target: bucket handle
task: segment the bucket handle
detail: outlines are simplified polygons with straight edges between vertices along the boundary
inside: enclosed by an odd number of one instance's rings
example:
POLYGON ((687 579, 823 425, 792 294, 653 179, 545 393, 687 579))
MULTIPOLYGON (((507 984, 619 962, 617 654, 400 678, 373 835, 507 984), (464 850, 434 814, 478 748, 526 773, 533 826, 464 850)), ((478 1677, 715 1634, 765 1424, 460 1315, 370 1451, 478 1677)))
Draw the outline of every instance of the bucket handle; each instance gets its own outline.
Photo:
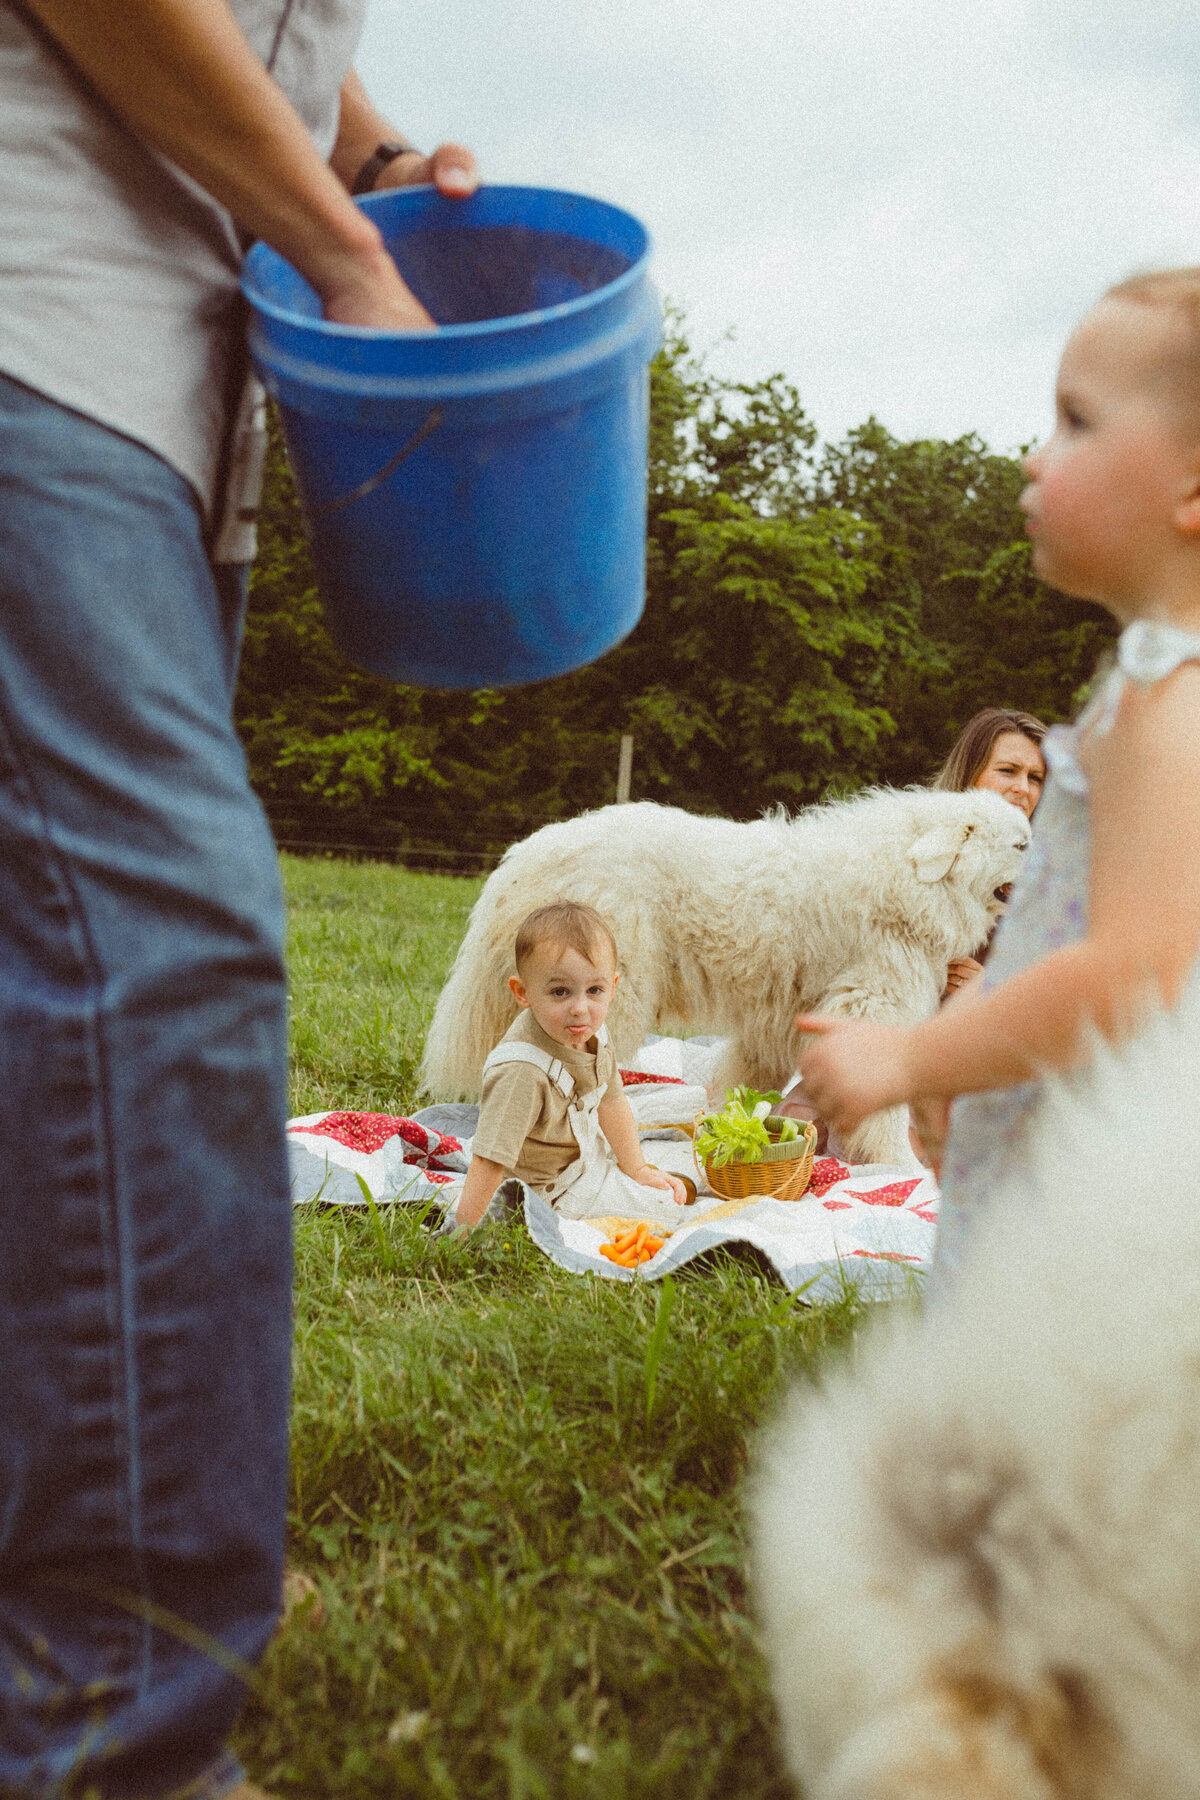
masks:
POLYGON ((382 467, 347 494, 310 510, 310 516, 317 519, 340 511, 366 496, 384 483, 407 458, 412 455, 441 424, 443 416, 441 407, 435 407, 412 437, 382 467))

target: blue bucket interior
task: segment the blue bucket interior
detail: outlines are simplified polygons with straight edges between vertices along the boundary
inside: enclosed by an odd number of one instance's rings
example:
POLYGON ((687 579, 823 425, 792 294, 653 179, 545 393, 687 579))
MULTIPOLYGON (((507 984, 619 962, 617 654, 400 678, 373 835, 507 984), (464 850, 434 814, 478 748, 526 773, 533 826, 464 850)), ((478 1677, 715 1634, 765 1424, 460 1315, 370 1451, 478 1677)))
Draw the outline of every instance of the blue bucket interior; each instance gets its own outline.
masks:
POLYGON ((439 324, 465 324, 541 310, 575 300, 609 285, 629 268, 629 260, 602 245, 564 234, 539 231, 523 226, 491 226, 468 231, 432 228, 411 233, 387 245, 404 279, 439 324))
MULTIPOLYGON (((544 311, 577 301, 608 287, 633 267, 648 248, 636 222, 606 205, 544 190, 484 189, 467 201, 449 201, 428 189, 386 191, 359 203, 379 224, 387 248, 406 282, 440 326, 467 326, 544 311), (555 227, 577 220, 585 235, 555 227), (627 237, 632 226, 642 242, 614 242, 627 237)), ((258 246, 247 264, 247 290, 254 303, 308 320, 321 321, 321 306, 313 289, 283 258, 263 257, 258 246)))

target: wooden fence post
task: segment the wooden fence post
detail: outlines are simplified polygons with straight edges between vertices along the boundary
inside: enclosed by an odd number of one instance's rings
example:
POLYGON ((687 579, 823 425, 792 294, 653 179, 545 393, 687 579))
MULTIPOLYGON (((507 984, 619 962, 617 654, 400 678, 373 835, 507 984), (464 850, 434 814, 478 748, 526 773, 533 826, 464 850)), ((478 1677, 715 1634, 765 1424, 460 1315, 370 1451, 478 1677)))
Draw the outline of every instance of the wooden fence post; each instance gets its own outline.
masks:
POLYGON ((622 734, 620 741, 620 749, 618 770, 616 799, 618 804, 624 804, 630 802, 634 738, 629 734, 622 734))

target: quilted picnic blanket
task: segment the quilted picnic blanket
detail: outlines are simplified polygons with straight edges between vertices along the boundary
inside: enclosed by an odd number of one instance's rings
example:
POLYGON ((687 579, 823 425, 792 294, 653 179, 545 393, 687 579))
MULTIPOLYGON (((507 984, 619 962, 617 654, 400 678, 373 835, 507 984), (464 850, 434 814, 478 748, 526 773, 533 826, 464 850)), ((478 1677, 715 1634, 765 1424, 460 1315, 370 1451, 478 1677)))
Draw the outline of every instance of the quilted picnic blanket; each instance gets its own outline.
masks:
MULTIPOLYGON (((611 1280, 656 1279, 720 1245, 749 1244, 773 1266, 786 1286, 813 1299, 833 1297, 849 1284, 879 1297, 906 1286, 930 1264, 936 1232, 938 1195, 933 1176, 919 1166, 849 1165, 833 1156, 817 1160, 809 1190, 799 1202, 764 1199, 724 1202, 704 1188, 656 1255, 633 1272, 599 1255, 610 1231, 595 1222, 564 1220, 543 1198, 516 1182, 505 1183, 493 1206, 520 1203, 533 1242, 561 1267, 611 1280)), ((365 1188, 377 1204, 414 1203, 442 1211, 454 1202, 468 1165, 476 1108, 429 1107, 412 1119, 335 1110, 293 1119, 288 1128, 294 1203, 363 1205, 365 1188)), ((664 1133, 673 1121, 689 1119, 704 1106, 704 1090, 693 1079, 634 1067, 622 1073, 650 1161, 676 1172, 695 1174, 688 1141, 664 1133)), ((635 1060, 679 1067, 687 1061, 670 1047, 680 1040, 661 1040, 635 1060)), ((704 1046, 694 1044, 688 1075, 694 1075, 704 1046)))

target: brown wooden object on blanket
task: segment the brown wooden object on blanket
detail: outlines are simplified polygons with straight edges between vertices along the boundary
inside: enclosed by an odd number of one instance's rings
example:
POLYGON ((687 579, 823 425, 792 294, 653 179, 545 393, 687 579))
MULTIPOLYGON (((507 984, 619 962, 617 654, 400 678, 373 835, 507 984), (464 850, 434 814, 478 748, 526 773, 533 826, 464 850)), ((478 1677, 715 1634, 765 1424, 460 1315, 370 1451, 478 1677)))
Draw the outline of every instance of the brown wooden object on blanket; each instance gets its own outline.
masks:
MULTIPOLYGON (((739 1200, 751 1197, 767 1197, 785 1201, 800 1200, 807 1189, 811 1178, 817 1138, 816 1127, 809 1121, 792 1121, 800 1125, 801 1136, 792 1142, 771 1144, 758 1162, 734 1161, 720 1167, 714 1167, 702 1161, 695 1149, 695 1135, 703 1116, 698 1116, 692 1123, 693 1153, 698 1172, 716 1194, 727 1200, 739 1200)), ((783 1120, 772 1115, 765 1121, 768 1128, 781 1126, 783 1120)))

